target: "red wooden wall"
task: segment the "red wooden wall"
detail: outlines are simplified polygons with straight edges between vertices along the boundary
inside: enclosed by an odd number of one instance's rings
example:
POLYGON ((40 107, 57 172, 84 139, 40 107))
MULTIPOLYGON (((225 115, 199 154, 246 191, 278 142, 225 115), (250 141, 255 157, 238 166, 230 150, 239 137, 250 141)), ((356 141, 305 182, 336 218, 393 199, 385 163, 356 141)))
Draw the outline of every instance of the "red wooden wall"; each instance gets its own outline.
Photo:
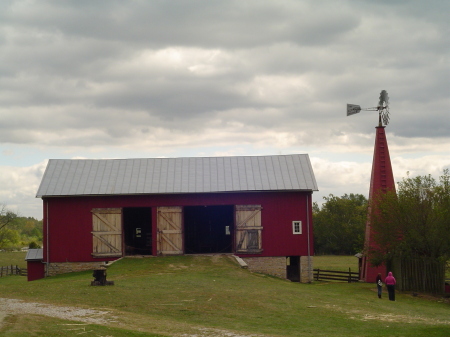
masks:
POLYGON ((250 193, 224 193, 160 195, 122 196, 100 196, 60 197, 44 198, 43 208, 44 214, 44 261, 55 262, 80 262, 99 261, 91 256, 92 250, 92 216, 91 209, 96 208, 152 207, 153 247, 153 254, 156 254, 156 206, 201 206, 224 205, 259 205, 263 206, 262 215, 262 243, 263 253, 254 256, 304 256, 308 255, 307 223, 310 222, 310 255, 313 255, 312 206, 311 192, 252 192, 250 193), (302 234, 296 236, 292 232, 292 223, 295 219, 302 221, 302 234), (46 259, 48 253, 50 260, 46 259))
POLYGON ((44 278, 45 276, 45 265, 42 261, 38 260, 40 261, 27 261, 27 281, 31 281, 44 278))

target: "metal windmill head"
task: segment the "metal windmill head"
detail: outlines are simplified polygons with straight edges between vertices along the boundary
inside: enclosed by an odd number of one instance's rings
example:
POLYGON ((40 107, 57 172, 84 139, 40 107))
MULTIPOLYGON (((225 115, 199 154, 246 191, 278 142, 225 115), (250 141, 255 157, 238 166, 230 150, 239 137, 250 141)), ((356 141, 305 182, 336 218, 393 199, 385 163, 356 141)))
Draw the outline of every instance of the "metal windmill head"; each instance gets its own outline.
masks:
POLYGON ((377 107, 365 108, 362 109, 359 105, 351 104, 347 104, 347 116, 359 113, 361 111, 379 111, 379 126, 388 125, 389 121, 389 99, 388 94, 386 90, 382 90, 380 94, 379 102, 377 107))

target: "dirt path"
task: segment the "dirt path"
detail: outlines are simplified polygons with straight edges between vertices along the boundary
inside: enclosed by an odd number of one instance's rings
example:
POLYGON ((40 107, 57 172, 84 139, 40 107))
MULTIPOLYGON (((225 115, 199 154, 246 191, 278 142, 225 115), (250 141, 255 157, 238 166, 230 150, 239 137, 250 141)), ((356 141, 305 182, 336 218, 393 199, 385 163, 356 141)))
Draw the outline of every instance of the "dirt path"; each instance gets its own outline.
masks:
POLYGON ((57 306, 31 302, 26 302, 21 300, 13 299, 0 298, 0 324, 3 318, 9 314, 32 314, 41 315, 86 323, 104 325, 116 321, 117 318, 110 315, 109 311, 105 311, 90 309, 86 309, 71 307, 57 306))

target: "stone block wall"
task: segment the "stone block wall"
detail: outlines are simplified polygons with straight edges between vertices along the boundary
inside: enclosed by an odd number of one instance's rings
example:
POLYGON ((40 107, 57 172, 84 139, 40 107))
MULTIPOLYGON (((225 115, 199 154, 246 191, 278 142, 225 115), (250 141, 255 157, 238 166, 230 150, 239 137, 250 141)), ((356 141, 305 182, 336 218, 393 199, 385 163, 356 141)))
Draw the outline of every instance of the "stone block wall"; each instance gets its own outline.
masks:
POLYGON ((88 270, 92 270, 100 268, 105 266, 105 262, 67 262, 63 263, 51 263, 48 267, 47 275, 52 276, 65 273, 76 272, 88 270))
POLYGON ((303 283, 309 283, 313 281, 313 256, 310 256, 308 260, 308 256, 300 256, 300 282, 303 283))
MULTIPOLYGON (((242 260, 248 265, 248 269, 253 272, 257 272, 271 275, 285 279, 287 278, 287 272, 286 257, 242 257, 242 260)), ((308 283, 313 281, 313 257, 301 256, 300 259, 300 272, 300 283, 308 283)))
POLYGON ((249 270, 253 272, 257 272, 267 274, 286 279, 286 257, 241 257, 247 264, 249 270))

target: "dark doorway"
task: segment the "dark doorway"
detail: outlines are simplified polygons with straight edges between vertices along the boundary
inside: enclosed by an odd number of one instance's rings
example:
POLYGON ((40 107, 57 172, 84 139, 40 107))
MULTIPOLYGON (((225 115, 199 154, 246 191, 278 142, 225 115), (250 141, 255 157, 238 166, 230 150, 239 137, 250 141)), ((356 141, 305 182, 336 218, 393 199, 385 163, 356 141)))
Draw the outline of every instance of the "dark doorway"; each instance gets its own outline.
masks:
POLYGON ((286 260, 287 268, 286 266, 287 279, 294 282, 299 282, 300 280, 300 257, 298 256, 288 256, 286 260))
POLYGON ((212 253, 232 253, 232 242, 234 218, 234 208, 232 205, 226 206, 189 206, 184 208, 185 253, 189 254, 212 253))
POLYGON ((123 217, 125 241, 125 255, 152 255, 152 225, 151 208, 147 207, 138 207, 134 208, 123 208, 123 217))

